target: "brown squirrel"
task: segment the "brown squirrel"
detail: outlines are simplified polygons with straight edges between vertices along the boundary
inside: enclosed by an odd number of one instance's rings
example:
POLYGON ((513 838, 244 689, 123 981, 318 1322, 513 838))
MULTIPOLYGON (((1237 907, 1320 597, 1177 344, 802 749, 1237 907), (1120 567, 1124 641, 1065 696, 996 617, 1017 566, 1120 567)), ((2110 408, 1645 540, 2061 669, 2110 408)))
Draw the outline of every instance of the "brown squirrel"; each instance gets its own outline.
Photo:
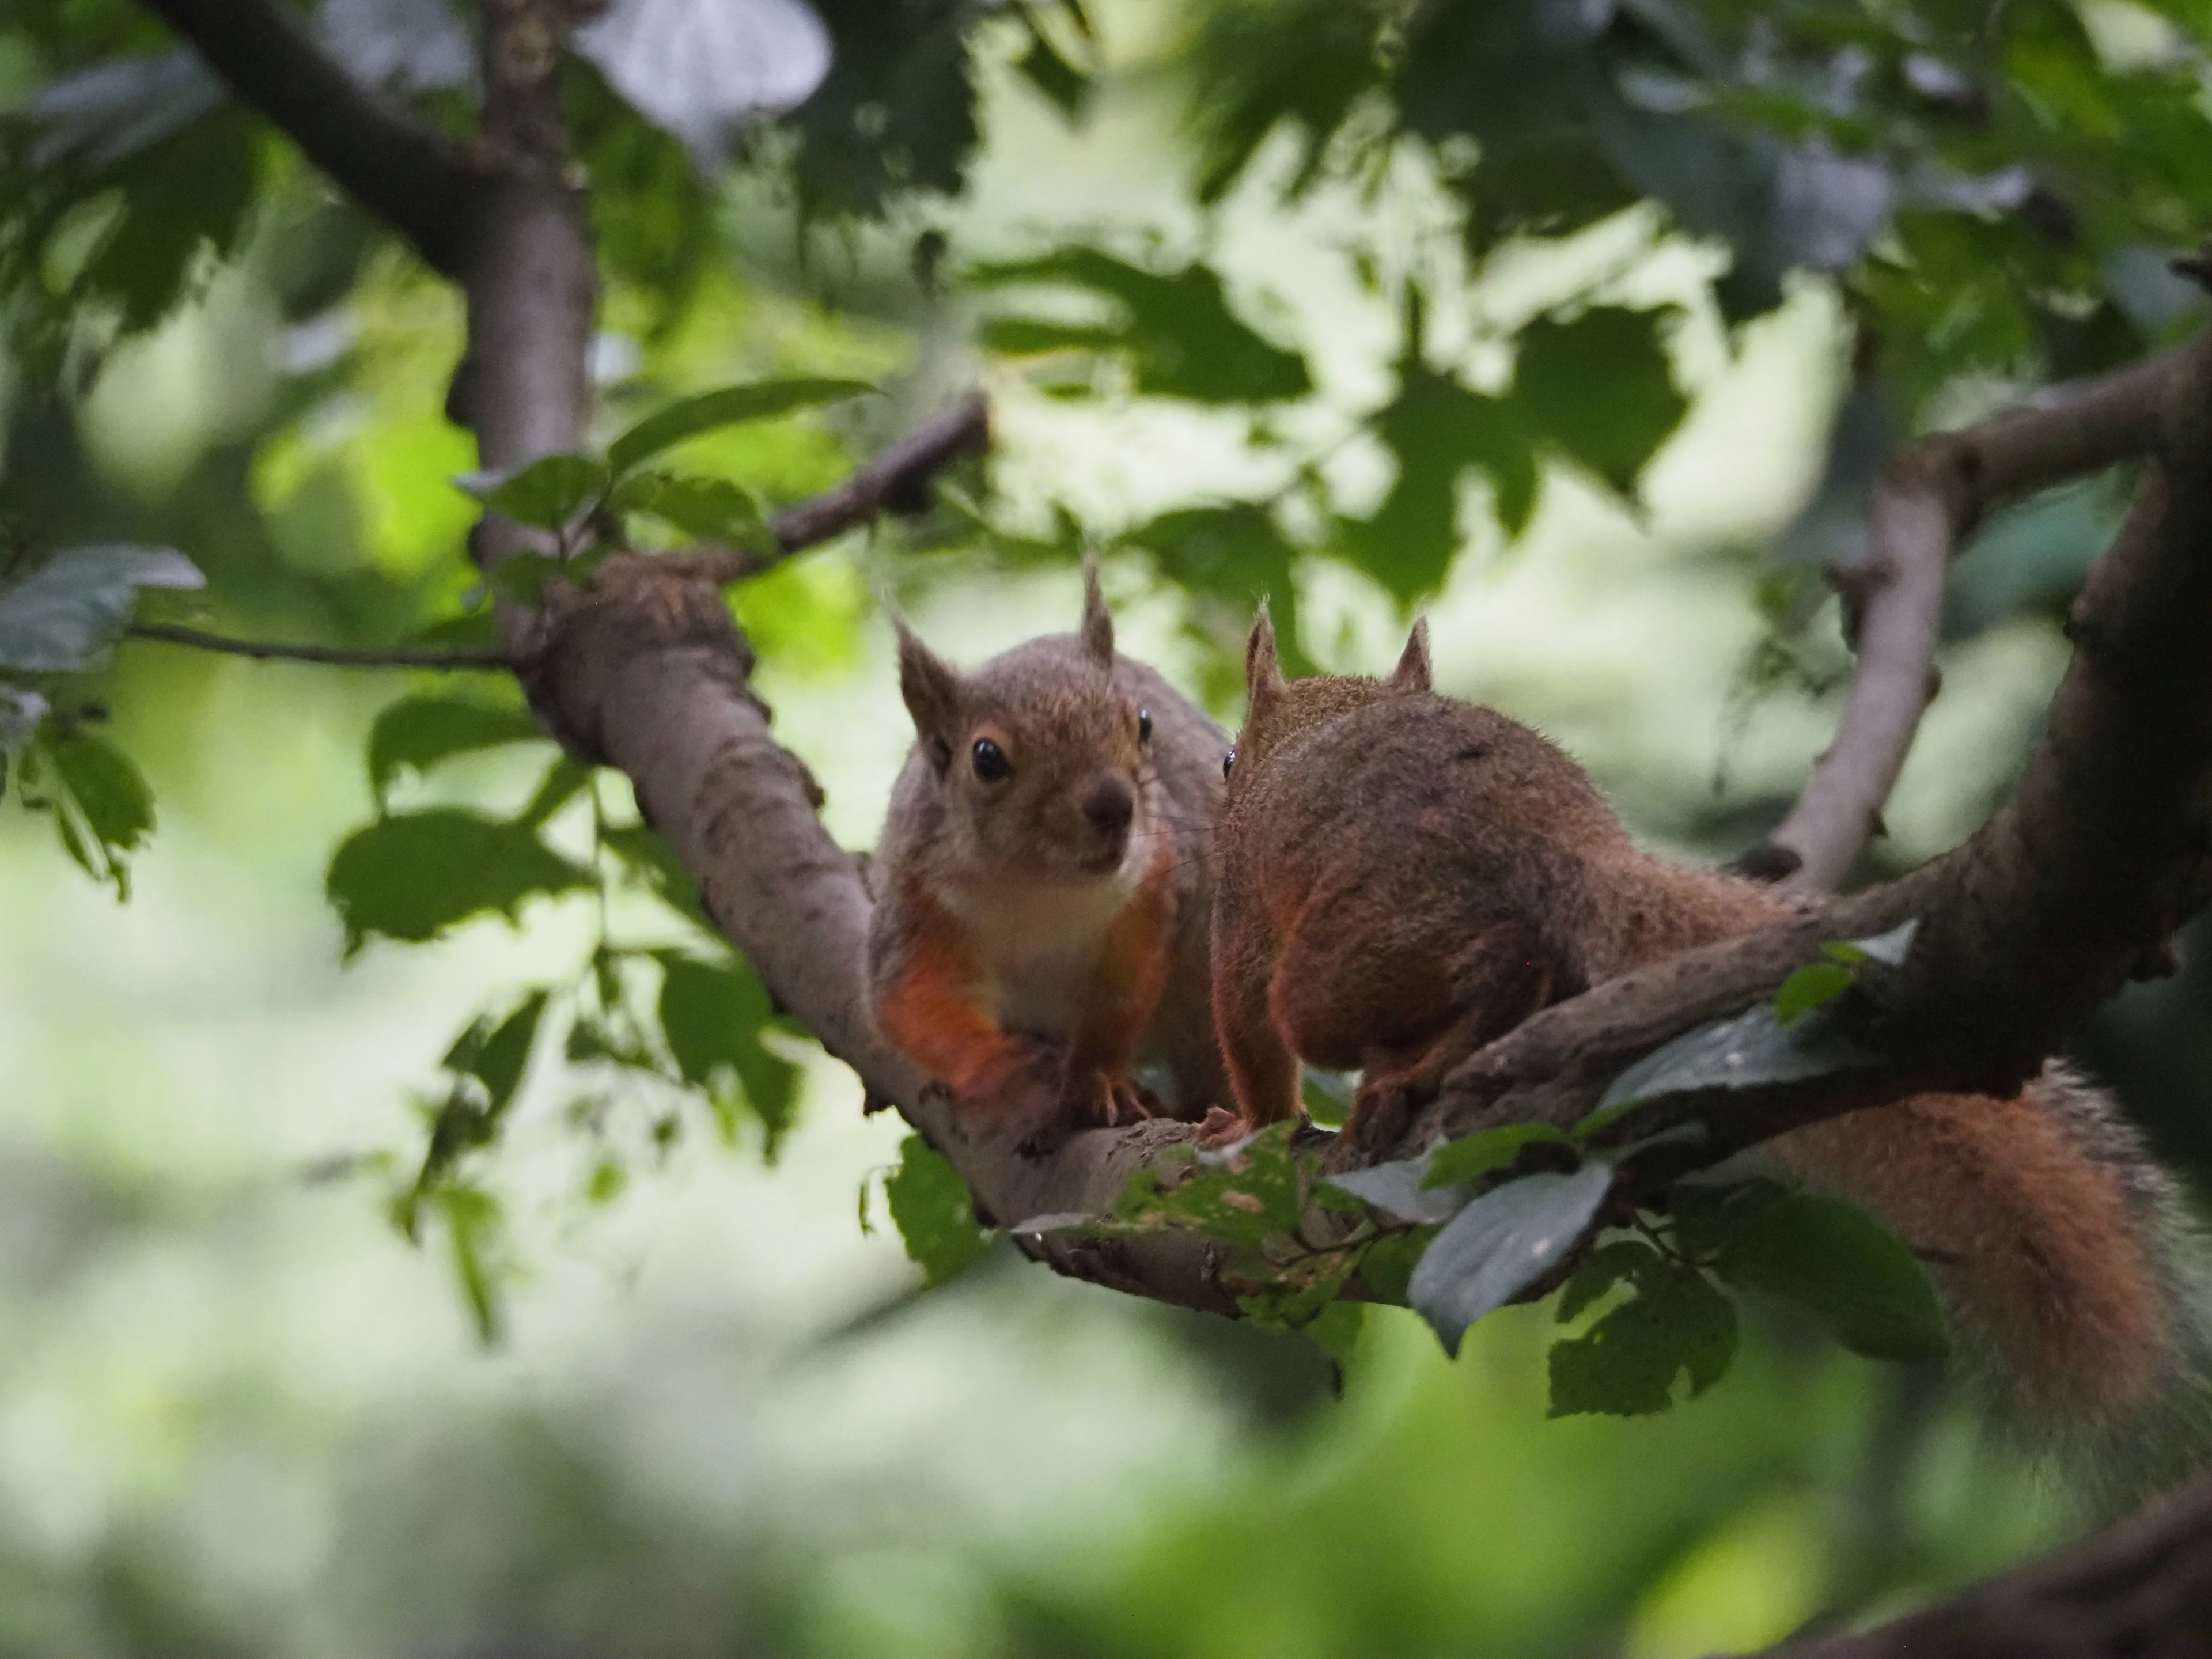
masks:
MULTIPOLYGON (((1776 921, 1792 902, 1747 879, 1659 859, 1637 848, 1588 776, 1550 741, 1495 711, 1434 695, 1423 623, 1389 678, 1282 678, 1264 611, 1247 650, 1249 714, 1237 740, 1217 841, 1214 994, 1217 1021, 1242 1117, 1255 1125, 1297 1113, 1298 1060, 1364 1073, 1346 1137, 1370 1150, 1403 1128, 1371 1117, 1539 1009, 1628 969, 1776 921)), ((2197 1237, 2175 1187, 2105 1097, 2054 1065, 2013 1099, 1927 1094, 1808 1127, 1767 1143, 1765 1165, 1873 1212, 1927 1260, 2015 1423, 2074 1442, 2116 1491, 2152 1481, 2206 1443, 2199 1403, 2207 1345, 2197 1237)))
POLYGON ((1199 1116, 1229 1097, 1211 1019, 1209 948, 1212 824, 1222 796, 1227 736, 1151 667, 1118 654, 1094 559, 1086 561, 1080 630, 1030 641, 963 674, 899 623, 900 685, 918 738, 900 774, 869 878, 877 901, 867 953, 872 1007, 881 1034, 952 1091, 981 1133, 1022 1129, 1037 1151, 1078 1127, 1114 1127, 1153 1113, 1158 1103, 1133 1079, 1139 1061, 1156 1061, 1171 1080, 1176 1115, 1199 1116), (1059 1104, 1048 1123, 1010 1121, 1042 1086, 1059 1104))

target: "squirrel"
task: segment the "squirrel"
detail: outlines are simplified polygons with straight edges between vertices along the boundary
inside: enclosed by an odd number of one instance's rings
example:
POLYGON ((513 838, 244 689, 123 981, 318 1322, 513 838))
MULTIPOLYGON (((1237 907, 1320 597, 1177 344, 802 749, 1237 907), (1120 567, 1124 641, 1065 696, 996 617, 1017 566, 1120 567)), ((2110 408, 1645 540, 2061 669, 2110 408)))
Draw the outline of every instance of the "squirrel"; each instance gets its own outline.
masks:
MULTIPOLYGON (((1553 743, 1502 714, 1434 693, 1425 623, 1417 623, 1395 672, 1382 679, 1319 676, 1286 683, 1263 610, 1247 649, 1249 711, 1233 751, 1216 840, 1215 1011, 1240 1116, 1250 1127, 1296 1115, 1299 1060, 1364 1074, 1345 1133, 1347 1150, 1385 1146, 1405 1125, 1377 1121, 1476 1048, 1544 1007, 1630 969, 1778 921, 1798 902, 1741 877, 1667 860, 1638 848, 1591 780, 1553 743)), ((1966 1347, 2013 1426, 2080 1456, 2081 1471, 2117 1500, 2174 1474, 2208 1445, 2201 1401, 2208 1353, 2203 1250, 2178 1188, 2106 1096, 2055 1063, 2012 1099, 1930 1093, 1810 1125, 1770 1141, 1747 1162, 1872 1212, 1929 1262, 1966 1347)))
POLYGON ((1226 734, 1149 666, 1118 654, 1094 556, 1084 562, 1085 603, 1078 632, 1031 640, 963 674, 933 653, 902 621, 897 625, 901 690, 916 730, 869 873, 875 903, 866 958, 872 1012, 881 1035, 953 1091, 969 1123, 983 1134, 1023 1130, 1025 1150, 1042 1152, 1078 1127, 1117 1126, 1163 1112, 1157 1097, 1133 1079, 1139 1061, 1161 1067, 1173 1087, 1172 1115, 1200 1117, 1230 1097, 1210 1016, 1212 828, 1223 793, 1226 734), (1045 1123, 1016 1121, 1042 1091, 1057 1106, 1045 1123))

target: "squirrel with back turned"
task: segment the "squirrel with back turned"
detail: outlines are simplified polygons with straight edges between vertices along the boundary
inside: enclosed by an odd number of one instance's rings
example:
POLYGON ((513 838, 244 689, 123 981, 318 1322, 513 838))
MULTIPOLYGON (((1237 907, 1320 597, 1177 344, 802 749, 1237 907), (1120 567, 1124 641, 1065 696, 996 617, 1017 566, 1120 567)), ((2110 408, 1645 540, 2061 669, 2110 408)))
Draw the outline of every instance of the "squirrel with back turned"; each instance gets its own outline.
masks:
POLYGON ((1151 667, 1118 654, 1094 559, 1085 561, 1083 619, 1077 633, 1033 639, 963 673, 898 624, 901 690, 916 730, 869 873, 876 902, 867 953, 872 1010, 883 1036, 953 1091, 965 1121, 978 1134, 1021 1132, 1030 1150, 1043 1150, 1075 1128, 1116 1126, 1163 1112, 1196 1117, 1230 1097, 1211 1020, 1209 946, 1212 826, 1223 791, 1227 736, 1151 667), (1136 1080, 1145 1063, 1172 1091, 1167 1103, 1136 1080), (1056 1103, 1044 1122, 1015 1121, 1040 1096, 1056 1103))
MULTIPOLYGON (((1434 694, 1425 624, 1417 623, 1396 672, 1383 680, 1323 676, 1285 682, 1264 611, 1247 650, 1249 711, 1234 751, 1217 839, 1214 1009, 1240 1115, 1251 1127, 1297 1114, 1299 1061, 1364 1074, 1345 1133, 1352 1146, 1375 1151, 1406 1127, 1377 1119, 1534 1012, 1632 968, 1780 920, 1793 902, 1748 879, 1660 859, 1637 848, 1589 777, 1558 747, 1504 714, 1434 694)), ((2203 1452, 2206 1330, 2201 1247, 2179 1194, 2106 1097, 2054 1063, 2014 1098, 1926 1094, 1802 1127, 1767 1143, 1758 1159, 1788 1179, 1861 1205, 1929 1261, 1961 1332, 2016 1424, 2074 1447, 2117 1493, 2156 1481, 2203 1452)))

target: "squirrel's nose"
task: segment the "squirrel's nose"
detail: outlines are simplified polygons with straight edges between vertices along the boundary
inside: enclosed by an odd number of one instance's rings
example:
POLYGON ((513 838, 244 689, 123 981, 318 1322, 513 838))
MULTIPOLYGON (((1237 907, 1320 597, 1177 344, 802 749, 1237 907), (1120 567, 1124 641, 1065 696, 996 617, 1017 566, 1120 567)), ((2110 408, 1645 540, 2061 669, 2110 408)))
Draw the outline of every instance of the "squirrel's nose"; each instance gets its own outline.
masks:
POLYGON ((1127 779, 1115 774, 1103 774, 1091 780, 1082 798, 1081 809, 1086 820, 1103 835, 1115 836, 1126 830, 1133 818, 1136 803, 1133 788, 1127 779))

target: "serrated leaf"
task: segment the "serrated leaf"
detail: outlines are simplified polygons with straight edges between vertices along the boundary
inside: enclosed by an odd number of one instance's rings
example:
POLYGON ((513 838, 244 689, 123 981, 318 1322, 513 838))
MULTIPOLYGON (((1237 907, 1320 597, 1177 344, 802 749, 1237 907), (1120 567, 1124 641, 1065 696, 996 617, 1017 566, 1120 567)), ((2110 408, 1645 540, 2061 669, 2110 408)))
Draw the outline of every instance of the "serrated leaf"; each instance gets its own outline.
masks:
POLYGON ((333 856, 325 886, 344 926, 347 957, 356 954, 372 933, 405 942, 423 942, 477 915, 496 914, 514 921, 525 899, 585 890, 595 884, 590 872, 550 848, 530 830, 453 808, 384 817, 347 838, 333 856))
POLYGON ((874 392, 874 386, 856 380, 822 378, 794 378, 732 386, 682 399, 640 421, 609 445, 608 462, 617 475, 626 474, 644 461, 677 444, 709 430, 734 424, 769 418, 874 392))
POLYGON ((545 735, 526 712, 447 696, 408 696, 385 707, 374 723, 368 744, 368 768, 373 793, 381 802, 403 769, 424 773, 446 758, 514 743, 544 739, 545 735))
POLYGON ((476 1078, 483 1086, 487 1098, 483 1109, 487 1130, 493 1128, 511 1103, 525 1073, 538 1027, 548 1003, 549 992, 535 990, 504 1018, 495 1022, 486 1018, 475 1023, 453 1044, 442 1063, 447 1071, 476 1078))
POLYGON ((799 1068, 762 1045, 759 1036, 775 1018, 769 994, 748 964, 735 957, 724 963, 707 963, 673 950, 654 953, 664 972, 658 1012, 670 1055, 687 1083, 729 1104, 727 1091, 734 1082, 765 1133, 764 1157, 772 1163, 793 1117, 799 1068))
POLYGON ((1628 1416, 1652 1414, 1671 1406, 1677 1377, 1687 1372, 1689 1396, 1698 1395, 1723 1376, 1737 1349, 1738 1327, 1734 1304, 1697 1273, 1653 1255, 1653 1263, 1633 1273, 1636 1297, 1602 1316, 1582 1336, 1554 1342, 1548 1355, 1551 1392, 1550 1417, 1588 1413, 1628 1416))
POLYGON ((482 501, 488 509, 521 524, 551 530, 562 529, 609 487, 610 477, 607 464, 581 453, 554 453, 537 459, 512 472, 465 475, 453 482, 463 490, 482 501))
POLYGON ((120 544, 106 544, 64 549, 22 580, 0 588, 0 667, 30 673, 83 672, 96 665, 102 654, 131 625, 138 588, 193 589, 204 585, 204 576, 190 561, 173 549, 120 544))
POLYGON ((976 1224, 969 1193, 951 1165, 917 1135, 908 1135, 902 1143, 899 1165, 884 1181, 888 1209, 901 1234, 908 1257, 922 1268, 927 1286, 937 1287, 968 1269, 987 1252, 996 1234, 976 1224))
POLYGON ((739 485, 723 479, 677 475, 653 470, 626 477, 615 490, 611 503, 617 511, 647 513, 664 520, 691 536, 707 541, 744 542, 763 539, 768 531, 760 500, 739 485))
POLYGON ((1659 333, 1663 313, 1595 306, 1568 323, 1543 319, 1522 331, 1515 370, 1514 397, 1536 433, 1555 444, 1574 461, 1625 495, 1633 495, 1638 477, 1652 455, 1679 425, 1689 404, 1677 386, 1659 333))
POLYGON ((1408 1290, 1411 1304, 1431 1323, 1449 1354, 1455 1356, 1465 1329, 1540 1279, 1583 1239, 1612 1186, 1613 1168, 1594 1158, 1571 1175, 1535 1174, 1499 1186, 1468 1204, 1436 1235, 1413 1273, 1408 1290))
POLYGON ((1716 1272, 1729 1285, 1784 1300, 1820 1324, 1843 1346, 1871 1358, 1911 1363, 1941 1359, 1949 1347, 1940 1304, 1920 1263, 1901 1242, 1864 1212, 1837 1200, 1787 1193, 1747 1206, 1738 1216, 1723 1210, 1719 1237, 1710 1241, 1716 1272))
POLYGON ((1646 1275, 1663 1262, 1655 1248, 1639 1239, 1617 1239, 1595 1249, 1583 1261, 1560 1292, 1556 1314, 1559 1323, 1571 1322, 1621 1283, 1646 1275))

